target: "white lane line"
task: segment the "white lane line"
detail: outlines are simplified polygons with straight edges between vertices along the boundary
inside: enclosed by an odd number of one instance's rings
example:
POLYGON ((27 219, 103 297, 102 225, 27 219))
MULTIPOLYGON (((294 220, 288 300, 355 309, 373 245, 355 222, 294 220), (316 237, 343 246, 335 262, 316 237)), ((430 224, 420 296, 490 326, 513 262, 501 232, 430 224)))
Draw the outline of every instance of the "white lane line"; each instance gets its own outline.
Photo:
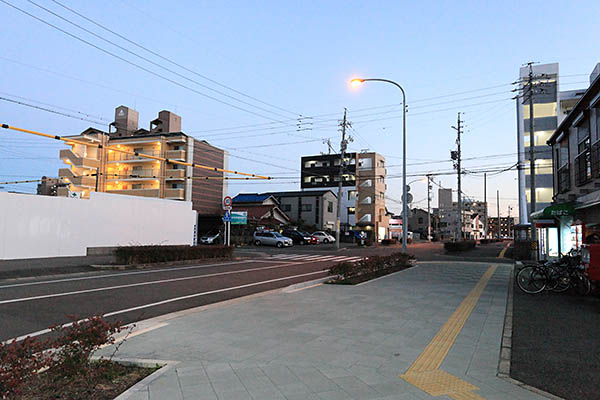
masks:
POLYGON ((302 255, 292 254, 290 255, 286 255, 277 257, 277 259, 283 259, 287 260, 297 258, 302 257, 302 255))
MULTIPOLYGON (((327 269, 323 270, 307 273, 279 278, 247 284, 204 292, 183 296, 168 299, 120 310, 104 314, 103 317, 109 317, 129 312, 161 305, 177 301, 213 294, 240 289, 286 280, 324 273, 329 271, 327 269)), ((14 340, 18 341, 24 339, 28 336, 32 337, 51 332, 51 329, 44 329, 27 335, 23 335, 3 342, 3 344, 9 343, 14 340)), ((62 325, 64 327, 72 326, 73 322, 62 325)), ((83 319, 77 322, 86 321, 83 319)))
MULTIPOLYGON (((131 272, 116 273, 100 275, 60 279, 41 281, 4 285, 0 286, 0 289, 18 287, 29 286, 53 283, 58 283, 74 281, 98 279, 110 277, 117 277, 135 275, 157 273, 195 269, 199 269, 222 266, 233 265, 256 262, 253 260, 243 260, 234 262, 213 264, 199 265, 180 267, 164 269, 150 270, 131 272)), ((279 261, 265 259, 260 262, 277 262, 279 261)))
POLYGON ((80 294, 128 288, 132 287, 153 285, 157 284, 166 283, 210 277, 256 271, 273 269, 286 267, 292 265, 298 265, 298 263, 287 263, 274 266, 258 268, 253 268, 241 270, 191 276, 187 277, 174 278, 145 282, 127 284, 112 286, 74 291, 42 295, 11 299, 3 300, 0 301, 0 305, 35 300, 50 298, 61 297, 80 294))

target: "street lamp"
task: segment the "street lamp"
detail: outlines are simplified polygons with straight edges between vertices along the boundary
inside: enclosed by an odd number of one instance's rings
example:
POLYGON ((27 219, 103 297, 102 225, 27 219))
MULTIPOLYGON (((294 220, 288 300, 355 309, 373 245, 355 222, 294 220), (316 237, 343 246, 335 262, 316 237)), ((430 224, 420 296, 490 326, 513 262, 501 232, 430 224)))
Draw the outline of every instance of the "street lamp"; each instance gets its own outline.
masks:
MULTIPOLYGON (((351 87, 357 88, 365 82, 373 81, 389 83, 395 86, 401 90, 403 98, 403 169, 402 180, 403 184, 402 215, 403 225, 407 220, 407 194, 406 171, 406 95, 404 89, 397 83, 391 80, 376 78, 355 78, 350 81, 351 87)), ((402 251, 406 253, 407 239, 407 229, 403 228, 402 243, 402 251)))

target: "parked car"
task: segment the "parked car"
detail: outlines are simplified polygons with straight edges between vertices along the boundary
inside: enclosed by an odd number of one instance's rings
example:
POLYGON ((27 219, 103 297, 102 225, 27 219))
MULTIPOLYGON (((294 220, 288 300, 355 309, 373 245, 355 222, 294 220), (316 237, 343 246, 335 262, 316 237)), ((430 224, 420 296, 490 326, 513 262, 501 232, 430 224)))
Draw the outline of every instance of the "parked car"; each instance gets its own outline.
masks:
POLYGON ((303 245, 312 243, 312 237, 304 232, 296 230, 284 230, 283 233, 284 236, 291 238, 294 244, 299 244, 303 245))
POLYGON ((211 244, 217 244, 220 242, 221 238, 221 233, 219 232, 209 232, 201 237, 200 240, 200 244, 210 245, 211 244))
POLYGON ((335 242, 335 238, 327 233, 328 232, 321 231, 317 231, 312 234, 312 236, 314 236, 318 239, 320 243, 325 243, 323 244, 331 243, 335 242))
POLYGON ((314 236, 307 232, 300 232, 305 235, 305 236, 310 238, 310 243, 313 244, 317 244, 319 243, 319 239, 315 236, 314 236))
POLYGON ((275 246, 279 248, 293 246, 293 241, 291 238, 284 236, 277 232, 262 232, 258 231, 254 233, 254 244, 257 246, 264 245, 268 245, 275 246))

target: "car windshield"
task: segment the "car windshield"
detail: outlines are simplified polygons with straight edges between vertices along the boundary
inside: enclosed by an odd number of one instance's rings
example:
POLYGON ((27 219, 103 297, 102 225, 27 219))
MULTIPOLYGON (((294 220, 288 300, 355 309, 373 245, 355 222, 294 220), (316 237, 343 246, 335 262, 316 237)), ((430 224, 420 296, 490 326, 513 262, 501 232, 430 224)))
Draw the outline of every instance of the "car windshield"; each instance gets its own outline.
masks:
POLYGON ((284 236, 277 232, 273 232, 273 235, 276 237, 284 237, 284 236))

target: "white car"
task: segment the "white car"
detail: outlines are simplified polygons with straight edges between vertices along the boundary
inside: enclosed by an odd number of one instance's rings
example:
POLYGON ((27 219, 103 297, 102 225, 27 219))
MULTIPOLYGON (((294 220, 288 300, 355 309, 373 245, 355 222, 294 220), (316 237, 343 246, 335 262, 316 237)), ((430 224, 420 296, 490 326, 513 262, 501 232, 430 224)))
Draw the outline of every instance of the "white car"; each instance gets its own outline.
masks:
POLYGON ((336 241, 334 237, 323 231, 317 231, 311 234, 314 236, 319 240, 319 243, 323 243, 325 244, 329 243, 333 243, 336 241))

